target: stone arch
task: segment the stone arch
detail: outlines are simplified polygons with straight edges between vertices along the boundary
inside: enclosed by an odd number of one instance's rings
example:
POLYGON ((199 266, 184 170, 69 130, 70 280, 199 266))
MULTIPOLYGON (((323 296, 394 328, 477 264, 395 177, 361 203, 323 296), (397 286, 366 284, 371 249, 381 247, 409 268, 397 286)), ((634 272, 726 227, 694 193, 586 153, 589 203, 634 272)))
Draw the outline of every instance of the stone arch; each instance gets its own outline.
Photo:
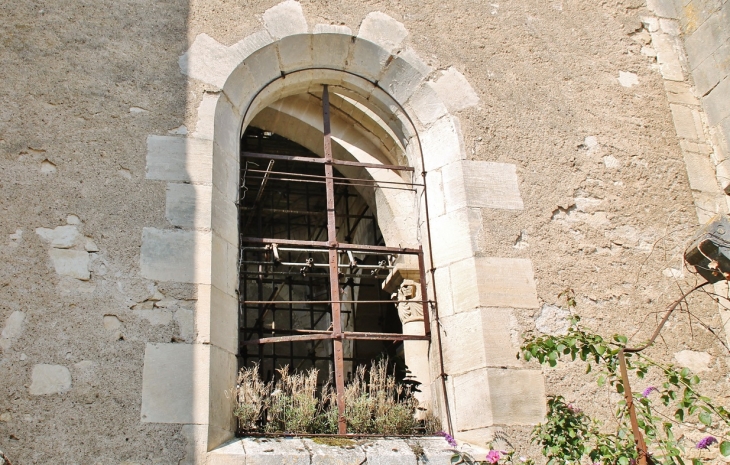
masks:
MULTIPOLYGON (((205 188, 195 192, 195 203, 210 211, 209 221, 193 233, 196 255, 171 261, 144 250, 174 250, 175 234, 146 227, 142 250, 142 274, 152 279, 165 279, 159 268, 189 261, 191 272, 170 271, 175 281, 198 283, 198 305, 196 309, 196 339, 192 349, 192 420, 153 420, 187 424, 201 455, 217 447, 233 436, 232 399, 225 394, 235 384, 237 341, 237 207, 240 137, 244 128, 260 115, 273 112, 269 119, 284 117, 295 120, 303 132, 297 136, 301 145, 317 127, 307 121, 306 112, 299 114, 280 103, 299 94, 315 93, 323 83, 334 87, 371 134, 384 143, 376 148, 383 161, 412 166, 427 181, 431 244, 429 267, 433 269, 435 282, 428 281, 430 296, 437 292, 442 325, 432 327, 432 334, 442 330, 445 368, 438 366, 437 344, 431 344, 431 389, 440 391, 440 374, 447 373, 446 391, 456 438, 484 444, 495 425, 535 423, 544 415, 544 389, 541 372, 523 368, 516 359, 510 333, 510 308, 534 308, 538 306, 530 260, 482 256, 479 246, 482 235, 481 208, 522 209, 522 204, 514 165, 467 160, 457 116, 453 113, 476 103, 476 95, 458 70, 435 73, 402 43, 407 33, 401 24, 377 11, 366 16, 356 37, 340 27, 319 25, 311 35, 298 3, 288 0, 263 14, 267 30, 256 33, 227 48, 202 33, 180 59, 182 73, 207 84, 208 92, 199 109, 196 131, 188 137, 149 136, 148 143, 148 178, 168 180, 169 159, 175 155, 187 170, 180 178, 198 180, 205 188)), ((390 240, 418 240, 429 236, 423 198, 411 210, 418 218, 416 237, 399 238, 395 231, 390 240)), ((358 158, 353 148, 342 144, 343 153, 358 158)), ((382 199, 385 212, 398 202, 382 199)), ((434 405, 442 416, 445 412, 444 405, 434 405)))

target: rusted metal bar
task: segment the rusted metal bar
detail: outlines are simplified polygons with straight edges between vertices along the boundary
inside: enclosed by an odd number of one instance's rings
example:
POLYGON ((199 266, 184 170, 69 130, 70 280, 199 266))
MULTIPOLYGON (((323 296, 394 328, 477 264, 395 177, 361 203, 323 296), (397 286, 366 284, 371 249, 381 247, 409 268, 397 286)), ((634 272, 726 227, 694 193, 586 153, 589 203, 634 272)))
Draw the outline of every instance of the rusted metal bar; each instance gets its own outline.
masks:
POLYGON ((248 340, 240 343, 243 345, 256 345, 287 342, 296 342, 332 339, 341 343, 344 339, 353 340, 388 340, 392 341, 409 340, 429 340, 429 337, 424 335, 407 335, 400 333, 383 333, 361 332, 341 332, 337 335, 332 331, 324 331, 308 334, 301 334, 285 336, 264 337, 256 340, 248 340))
POLYGON ((359 251, 366 251, 381 252, 384 254, 403 254, 418 255, 420 249, 416 248, 380 246, 356 244, 337 243, 336 241, 331 246, 330 242, 320 241, 311 241, 271 238, 252 237, 240 237, 241 243, 275 244, 286 245, 306 246, 325 249, 332 247, 342 250, 349 250, 354 252, 359 251))
POLYGON ((625 357, 623 348, 618 353, 625 399, 629 413, 632 430, 637 447, 638 453, 638 465, 647 465, 648 450, 642 434, 639 429, 633 398, 631 387, 629 382, 625 357))
POLYGON ((303 335, 289 336, 273 337, 263 338, 255 340, 249 340, 241 342, 240 345, 257 345, 274 343, 285 342, 290 342, 307 341, 325 339, 332 339, 333 337, 331 333, 326 334, 319 334, 303 335))
POLYGON ((383 333, 361 332, 343 332, 342 334, 343 339, 358 340, 391 340, 395 341, 402 340, 428 340, 428 336, 422 335, 407 335, 400 333, 383 333))
MULTIPOLYGON (((265 184, 268 179, 279 180, 285 180, 289 181, 289 179, 272 177, 272 175, 291 176, 299 178, 315 180, 326 180, 327 177, 323 175, 300 173, 284 172, 278 171, 249 169, 248 172, 253 173, 262 173, 264 177, 252 176, 249 178, 254 179, 264 178, 263 184, 265 184)), ((343 181, 355 181, 361 183, 365 183, 376 184, 380 183, 385 184, 401 185, 422 186, 419 184, 410 182, 394 181, 389 181, 360 178, 354 178, 343 176, 338 176, 333 179, 338 182, 343 181)), ((269 164, 273 166, 273 159, 269 164)), ((343 185, 350 185, 348 182, 343 185)), ((257 201, 259 196, 257 194, 257 201)))
POLYGON ((354 162, 350 161, 333 159, 328 160, 321 158, 294 156, 267 154, 243 151, 241 157, 292 161, 299 162, 312 163, 327 164, 367 168, 383 169, 413 172, 414 168, 406 166, 379 164, 354 162))
MULTIPOLYGON (((412 301, 406 300, 340 300, 336 301, 322 300, 306 300, 290 301, 286 300, 274 301, 241 301, 241 303, 248 304, 259 304, 263 303, 282 304, 330 304, 334 303, 343 304, 390 304, 407 303, 412 301)), ((424 302, 428 303, 433 301, 424 300, 424 302)))
POLYGON ((425 335, 430 338, 431 331, 430 324, 430 317, 429 310, 430 312, 428 297, 428 291, 426 281, 426 273, 424 259, 424 255, 421 247, 419 247, 420 251, 418 255, 420 278, 421 294, 423 318, 425 335))
MULTIPOLYGON (((401 184, 413 186, 420 186, 419 184, 391 182, 385 181, 373 181, 361 179, 354 179, 359 182, 355 182, 338 177, 336 182, 333 184, 340 186, 351 186, 396 190, 415 191, 414 188, 393 187, 385 185, 379 185, 382 184, 393 184, 397 185, 401 184)), ((326 180, 307 179, 287 178, 275 178, 276 181, 322 184, 326 184, 326 180)), ((263 179, 263 177, 257 176, 249 176, 248 179, 263 179)))
MULTIPOLYGON (((333 335, 338 338, 333 340, 333 345, 335 372, 335 380, 338 409, 338 434, 346 434, 346 424, 344 398, 344 376, 343 345, 340 337, 342 331, 339 299, 338 256, 336 249, 329 249, 330 277, 330 289, 332 304, 332 313, 333 335)), ((325 162, 327 214, 328 240, 331 245, 337 243, 334 193, 333 166, 333 160, 331 142, 329 96, 328 86, 324 85, 322 98, 323 120, 324 158, 325 162)))

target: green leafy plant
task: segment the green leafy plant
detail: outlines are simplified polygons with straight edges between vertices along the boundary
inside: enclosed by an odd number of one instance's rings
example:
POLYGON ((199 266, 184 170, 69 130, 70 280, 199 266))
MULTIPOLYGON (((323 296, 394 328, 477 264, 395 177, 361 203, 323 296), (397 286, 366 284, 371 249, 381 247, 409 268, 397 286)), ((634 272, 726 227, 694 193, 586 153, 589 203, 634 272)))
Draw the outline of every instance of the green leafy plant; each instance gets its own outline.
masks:
MULTIPOLYGON (((679 369, 672 366, 664 366, 640 353, 626 349, 627 337, 615 334, 609 341, 579 325, 580 319, 575 316, 566 335, 527 337, 518 356, 528 361, 533 359, 544 365, 554 367, 561 361, 584 362, 587 374, 596 371, 598 385, 625 395, 625 387, 620 372, 620 351, 625 355, 627 371, 642 380, 650 373, 663 379, 659 386, 647 386, 642 392, 632 393, 638 426, 648 446, 648 463, 683 464, 690 454, 693 465, 701 464, 701 459, 688 451, 686 437, 675 432, 679 427, 685 430, 696 427, 692 422, 697 421, 705 431, 706 437, 694 445, 693 449, 711 449, 716 443, 720 454, 730 457, 730 443, 727 439, 730 426, 730 412, 698 392, 700 378, 685 368, 679 369), (715 436, 726 438, 719 442, 715 436)), ((549 398, 547 420, 533 429, 532 441, 540 445, 549 464, 579 464, 589 460, 593 463, 632 465, 638 460, 638 454, 629 418, 627 400, 621 400, 616 406, 613 422, 616 426, 609 430, 602 421, 590 418, 577 407, 565 402, 559 395, 549 398)), ((576 306, 571 292, 566 295, 569 307, 576 306)))

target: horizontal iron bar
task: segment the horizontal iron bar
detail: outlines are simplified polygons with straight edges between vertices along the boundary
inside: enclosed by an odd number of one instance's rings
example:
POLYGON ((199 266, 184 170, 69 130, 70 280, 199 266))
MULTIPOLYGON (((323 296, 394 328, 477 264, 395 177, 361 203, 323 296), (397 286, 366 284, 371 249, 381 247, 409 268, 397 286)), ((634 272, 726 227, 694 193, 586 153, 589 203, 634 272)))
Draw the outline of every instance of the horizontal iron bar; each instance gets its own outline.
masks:
MULTIPOLYGON (((298 156, 293 156, 266 154, 250 152, 242 152, 241 155, 248 158, 258 158, 280 160, 286 160, 291 161, 324 164, 328 162, 323 158, 306 157, 298 156)), ((406 171, 413 172, 415 168, 396 165, 375 164, 355 162, 333 159, 330 163, 336 165, 382 169, 387 169, 399 171, 406 171)))
MULTIPOLYGON (((340 300, 336 301, 322 300, 291 300, 287 301, 283 300, 246 300, 239 302, 245 304, 323 304, 340 303, 344 304, 367 303, 391 303, 395 304, 402 303, 420 303, 423 301, 419 299, 415 300, 340 300)), ((432 302, 431 300, 426 302, 432 302)))
POLYGON ((338 250, 363 251, 371 251, 397 254, 399 253, 416 255, 420 253, 420 249, 412 248, 380 246, 340 243, 330 246, 330 243, 323 241, 308 241, 287 239, 271 238, 247 237, 240 237, 241 243, 275 244, 282 245, 291 245, 317 247, 325 249, 333 248, 338 250))
MULTIPOLYGON (((409 183, 399 183, 384 181, 373 181, 356 179, 355 181, 363 181, 368 182, 371 184, 352 182, 343 178, 331 178, 341 180, 336 182, 333 185, 342 186, 350 186, 367 187, 384 189, 397 190, 414 191, 417 189, 409 188, 394 187, 383 185, 379 185, 380 183, 389 184, 404 184, 414 186, 422 186, 421 184, 409 183)), ((247 176, 247 179, 270 179, 272 183, 278 181, 289 182, 293 182, 319 184, 326 184, 327 180, 286 178, 270 178, 267 176, 247 176)))
MULTIPOLYGON (((290 262, 282 261, 276 265, 297 267, 298 266, 304 267, 323 268, 329 267, 329 264, 325 263, 311 263, 313 264, 290 262)), ((375 265, 356 265, 355 268, 364 269, 393 269, 394 266, 387 265, 383 266, 375 265)), ((272 265, 272 261, 255 261, 245 260, 238 263, 241 265, 272 265)), ((344 263, 338 264, 338 268, 349 268, 353 265, 344 263)))
POLYGON ((362 340, 390 340, 394 341, 405 340, 421 340, 428 341, 431 337, 424 335, 410 335, 395 333, 378 333, 356 332, 343 332, 337 337, 332 331, 325 334, 312 334, 288 336, 272 337, 265 338, 240 342, 240 345, 258 345, 275 343, 333 339, 362 340))

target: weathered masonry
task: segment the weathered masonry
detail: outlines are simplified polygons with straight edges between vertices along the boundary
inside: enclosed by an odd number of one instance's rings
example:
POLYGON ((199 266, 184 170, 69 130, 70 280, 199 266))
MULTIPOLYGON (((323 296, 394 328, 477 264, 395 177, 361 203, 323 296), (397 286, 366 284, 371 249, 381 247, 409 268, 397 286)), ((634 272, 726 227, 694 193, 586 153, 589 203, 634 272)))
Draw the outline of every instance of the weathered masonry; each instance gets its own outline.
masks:
MULTIPOLYGON (((409 182, 391 169, 378 169, 377 164, 411 167, 415 184, 434 184, 424 194, 377 188, 365 199, 377 217, 388 252, 416 253, 391 268, 401 277, 433 287, 425 268, 432 269, 444 331, 444 368, 439 367, 438 344, 430 344, 428 379, 423 380, 432 399, 450 399, 450 419, 441 404, 433 405, 445 424, 452 420, 458 437, 471 435, 494 424, 535 423, 545 412, 541 372, 520 367, 506 326, 493 323, 510 319, 508 307, 538 307, 530 260, 475 256, 475 241, 478 235, 480 208, 522 209, 514 165, 466 160, 457 121, 447 107, 472 102, 444 102, 439 94, 456 96, 460 89, 445 93, 426 80, 430 69, 408 50, 393 57, 403 26, 373 13, 356 37, 328 27, 308 35, 300 20, 291 23, 277 36, 259 33, 212 55, 210 38, 201 35, 181 60, 181 68, 190 76, 221 87, 201 104, 198 127, 210 128, 207 134, 148 137, 148 178, 165 180, 171 183, 189 181, 188 204, 211 204, 209 226, 171 231, 146 228, 142 248, 142 272, 149 278, 197 283, 199 296, 210 294, 210 302, 200 298, 196 312, 197 329, 196 344, 149 344, 146 355, 142 413, 144 421, 185 423, 206 439, 208 451, 232 437, 235 428, 231 402, 224 393, 235 382, 238 335, 238 222, 240 142, 243 129, 250 125, 285 137, 320 156, 331 157, 322 141, 321 93, 324 85, 332 91, 331 144, 337 159, 352 161, 345 168, 364 168, 373 183, 395 186, 409 182), (171 381, 188 386, 190 398, 176 397, 179 406, 195 405, 193 410, 171 407, 168 394, 157 386, 171 381), (418 268, 418 247, 427 247, 430 234, 433 260, 418 268), (426 197, 430 216, 430 232, 426 218, 426 197), (456 335, 469 331, 469 339, 456 335), (389 29, 394 36, 380 36, 389 29), (439 375, 449 373, 447 383, 439 375)), ((288 1, 268 14, 296 15, 299 5, 288 1)), ((340 339, 335 338, 335 360, 342 362, 340 339)), ((330 249, 329 266, 339 262, 337 250, 330 249)), ((266 299, 248 299, 243 304, 265 305, 266 299)), ((397 337, 414 341, 423 336, 412 334, 397 337)), ((336 242, 335 231, 329 231, 328 243, 336 242)), ((335 369, 338 383, 343 382, 343 373, 335 369)), ((292 336, 280 336, 280 341, 293 341, 292 336)), ((333 294, 330 300, 336 303, 343 298, 333 294)), ((422 299, 434 300, 434 291, 422 299)), ((168 196, 168 204, 181 202, 168 196)), ((283 304, 303 302, 281 299, 283 304)))

